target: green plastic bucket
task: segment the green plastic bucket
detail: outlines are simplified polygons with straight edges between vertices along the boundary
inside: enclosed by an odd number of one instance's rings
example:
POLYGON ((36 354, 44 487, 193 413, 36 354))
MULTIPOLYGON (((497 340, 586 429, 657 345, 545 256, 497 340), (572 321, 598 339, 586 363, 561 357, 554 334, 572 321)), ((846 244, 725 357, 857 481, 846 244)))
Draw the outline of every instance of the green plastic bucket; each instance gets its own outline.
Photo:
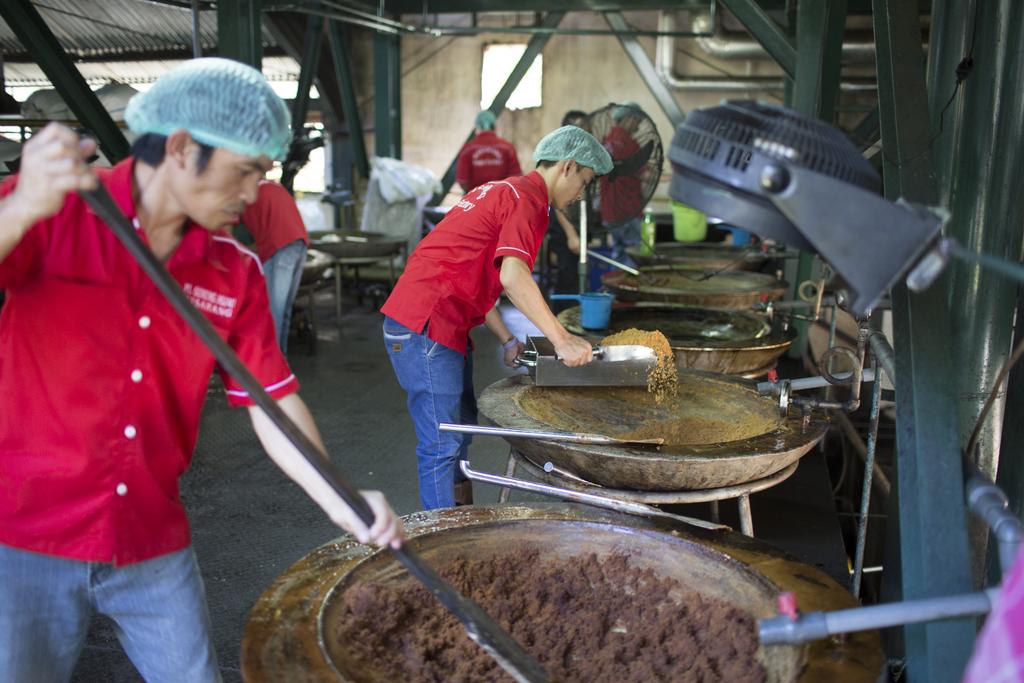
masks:
POLYGON ((707 235, 707 221, 704 213, 676 201, 671 201, 673 219, 674 237, 676 241, 687 242, 703 241, 707 235))

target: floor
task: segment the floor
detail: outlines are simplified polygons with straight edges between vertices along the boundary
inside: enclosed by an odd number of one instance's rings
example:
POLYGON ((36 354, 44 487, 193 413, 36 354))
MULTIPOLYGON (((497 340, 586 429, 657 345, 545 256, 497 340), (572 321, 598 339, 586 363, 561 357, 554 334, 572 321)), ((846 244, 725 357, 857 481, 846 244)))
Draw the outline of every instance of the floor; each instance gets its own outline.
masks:
MULTIPOLYGON (((182 480, 182 494, 191 519, 194 541, 207 590, 220 666, 226 683, 240 681, 239 645, 251 605, 276 576, 316 547, 338 536, 339 532, 261 451, 244 412, 229 409, 220 391, 211 390, 192 467, 182 480)), ((289 360, 302 385, 301 393, 316 418, 333 461, 355 487, 383 489, 398 514, 419 510, 414 458, 415 439, 401 392, 382 346, 379 315, 366 307, 346 305, 340 335, 335 324, 333 304, 328 296, 316 304, 318 333, 316 355, 307 355, 301 341, 293 338, 289 360)), ((804 458, 796 474, 778 487, 752 496, 755 535, 846 582, 847 568, 822 456, 815 452, 804 458)), ((110 622, 96 617, 72 681, 116 683, 142 680, 120 648, 110 622)), ((494 338, 483 329, 476 331, 475 381, 478 392, 505 374, 494 338)), ((501 439, 477 438, 470 452, 474 468, 502 473, 508 449, 501 439)), ((477 504, 496 504, 498 489, 478 484, 475 491, 477 504)), ((735 524, 735 505, 722 504, 723 522, 735 524)), ((513 492, 512 501, 540 500, 534 496, 513 492)), ((529 323, 515 321, 517 329, 529 323)))

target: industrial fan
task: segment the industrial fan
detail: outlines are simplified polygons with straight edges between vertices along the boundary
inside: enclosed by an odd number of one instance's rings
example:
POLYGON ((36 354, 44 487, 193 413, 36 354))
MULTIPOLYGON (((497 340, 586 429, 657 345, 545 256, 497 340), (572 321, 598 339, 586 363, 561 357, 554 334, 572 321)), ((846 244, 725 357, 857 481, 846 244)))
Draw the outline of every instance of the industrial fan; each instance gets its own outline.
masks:
POLYGON ((660 137, 652 119, 636 103, 611 103, 587 116, 586 128, 609 151, 614 164, 612 172, 598 179, 596 191, 592 196, 591 202, 598 211, 605 226, 617 226, 639 217, 653 194, 661 176, 664 155, 660 137))

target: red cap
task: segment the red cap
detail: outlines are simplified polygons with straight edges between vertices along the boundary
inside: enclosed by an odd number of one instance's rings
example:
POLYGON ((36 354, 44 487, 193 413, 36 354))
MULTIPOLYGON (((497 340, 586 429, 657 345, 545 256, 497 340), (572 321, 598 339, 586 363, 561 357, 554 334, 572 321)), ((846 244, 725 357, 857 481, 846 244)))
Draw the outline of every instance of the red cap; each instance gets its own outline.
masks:
POLYGON ((768 380, 774 383, 778 381, 778 373, 776 368, 772 368, 768 373, 768 380))

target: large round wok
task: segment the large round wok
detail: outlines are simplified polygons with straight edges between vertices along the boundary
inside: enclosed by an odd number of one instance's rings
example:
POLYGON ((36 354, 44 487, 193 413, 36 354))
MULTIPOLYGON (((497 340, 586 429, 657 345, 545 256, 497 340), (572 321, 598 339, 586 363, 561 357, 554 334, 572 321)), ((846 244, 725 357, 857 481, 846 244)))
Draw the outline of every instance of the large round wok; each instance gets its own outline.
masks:
POLYGON ((333 259, 328 255, 320 251, 313 249, 308 249, 300 281, 300 285, 309 285, 318 281, 322 276, 325 270, 333 265, 333 259))
MULTIPOLYGON (((438 568, 458 557, 507 556, 528 547, 539 547, 545 556, 629 554, 631 563, 675 579, 686 586, 744 609, 756 618, 774 616, 776 597, 782 591, 795 592, 801 610, 839 609, 856 606, 855 598, 820 570, 795 561, 764 543, 730 532, 711 532, 667 521, 635 517, 569 504, 545 504, 528 506, 468 507, 413 514, 404 519, 411 545, 438 568)), ((332 628, 344 589, 362 581, 398 581, 406 574, 390 554, 360 545, 347 536, 312 551, 275 580, 254 605, 242 640, 241 667, 247 683, 282 681, 297 683, 381 680, 364 666, 354 666, 343 644, 338 643, 332 628)), ((756 656, 767 668, 770 681, 875 681, 884 662, 876 633, 856 633, 843 640, 828 639, 801 646, 761 646, 756 656)))
POLYGON ((648 331, 662 331, 673 349, 677 367, 740 375, 749 378, 762 376, 775 366, 776 361, 789 347, 795 337, 794 331, 774 332, 765 318, 754 313, 730 310, 696 308, 680 304, 644 302, 622 302, 613 306, 609 328, 600 332, 584 329, 581 324, 579 307, 571 307, 559 313, 558 318, 569 331, 586 337, 595 342, 610 334, 632 328, 648 331))
POLYGON ((398 253, 405 241, 388 236, 381 233, 365 232, 327 231, 314 231, 310 233, 311 245, 314 249, 327 253, 336 258, 385 258, 398 253))
POLYGON ((815 413, 805 422, 799 415, 779 416, 776 399, 760 395, 752 382, 731 376, 690 370, 679 370, 680 396, 659 406, 643 387, 535 387, 528 376, 516 375, 486 387, 477 403, 480 415, 497 426, 532 430, 595 433, 617 438, 666 438, 666 443, 656 449, 645 446, 608 446, 505 437, 521 454, 539 467, 549 462, 588 481, 608 488, 647 491, 681 491, 709 489, 736 485, 764 478, 797 461, 821 439, 827 429, 827 420, 815 413))
POLYGON ((647 266, 641 268, 639 277, 620 270, 609 271, 602 276, 603 285, 616 294, 617 299, 625 301, 652 301, 677 303, 707 308, 748 309, 763 300, 775 300, 784 296, 788 290, 788 284, 770 275, 745 271, 725 270, 710 276, 704 272, 670 266, 647 266))
POLYGON ((656 243, 654 253, 645 253, 638 245, 625 249, 633 260, 641 266, 658 265, 667 265, 704 270, 717 270, 724 269, 754 271, 759 270, 773 254, 762 252, 758 247, 700 243, 672 242, 656 243))

